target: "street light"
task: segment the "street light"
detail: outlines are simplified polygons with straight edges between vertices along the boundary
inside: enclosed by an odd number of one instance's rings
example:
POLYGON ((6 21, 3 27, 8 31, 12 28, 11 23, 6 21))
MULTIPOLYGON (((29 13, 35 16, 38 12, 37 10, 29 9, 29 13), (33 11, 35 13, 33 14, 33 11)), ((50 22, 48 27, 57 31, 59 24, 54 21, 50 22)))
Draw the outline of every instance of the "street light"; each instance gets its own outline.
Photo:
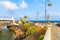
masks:
MULTIPOLYGON (((50 3, 50 0, 46 0, 45 3, 45 21, 46 23, 47 21, 47 2, 49 2, 48 5, 49 6, 53 5, 50 3)), ((45 27, 48 25, 45 23, 45 27)))
POLYGON ((36 21, 38 18, 39 12, 37 12, 36 17, 36 21))

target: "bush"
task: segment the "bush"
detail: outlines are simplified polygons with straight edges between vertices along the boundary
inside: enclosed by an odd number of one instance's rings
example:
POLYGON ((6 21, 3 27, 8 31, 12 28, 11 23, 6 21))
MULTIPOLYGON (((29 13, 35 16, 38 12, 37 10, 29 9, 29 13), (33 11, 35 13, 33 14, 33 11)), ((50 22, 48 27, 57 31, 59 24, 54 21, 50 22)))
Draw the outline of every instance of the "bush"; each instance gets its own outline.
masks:
POLYGON ((46 32, 47 28, 46 26, 45 28, 44 28, 40 31, 45 32, 46 32))
POLYGON ((30 27, 30 23, 25 23, 23 27, 26 28, 30 27))
POLYGON ((44 34, 40 35, 37 39, 38 40, 43 40, 44 36, 44 34))
POLYGON ((24 22, 23 18, 20 18, 19 23, 20 21, 23 25, 24 22))
POLYGON ((31 34, 31 31, 29 30, 27 30, 26 33, 27 36, 31 34))

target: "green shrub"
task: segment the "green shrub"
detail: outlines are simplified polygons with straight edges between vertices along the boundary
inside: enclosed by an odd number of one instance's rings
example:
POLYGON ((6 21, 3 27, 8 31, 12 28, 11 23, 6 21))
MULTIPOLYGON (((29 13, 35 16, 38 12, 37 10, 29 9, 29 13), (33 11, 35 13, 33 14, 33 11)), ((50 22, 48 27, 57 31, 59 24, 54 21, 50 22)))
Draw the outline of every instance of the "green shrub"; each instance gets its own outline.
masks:
POLYGON ((35 32, 34 27, 29 27, 27 31, 26 30, 26 35, 29 35, 35 32))
POLYGON ((31 30, 27 30, 26 33, 27 36, 31 34, 31 30))
POLYGON ((30 27, 30 23, 25 23, 23 27, 26 28, 30 27))
POLYGON ((24 22, 23 18, 19 18, 21 19, 19 21, 23 23, 24 22))
POLYGON ((42 32, 46 32, 47 28, 48 27, 46 27, 42 29, 42 32))
POLYGON ((44 34, 40 35, 37 39, 38 40, 43 40, 44 36, 44 34))

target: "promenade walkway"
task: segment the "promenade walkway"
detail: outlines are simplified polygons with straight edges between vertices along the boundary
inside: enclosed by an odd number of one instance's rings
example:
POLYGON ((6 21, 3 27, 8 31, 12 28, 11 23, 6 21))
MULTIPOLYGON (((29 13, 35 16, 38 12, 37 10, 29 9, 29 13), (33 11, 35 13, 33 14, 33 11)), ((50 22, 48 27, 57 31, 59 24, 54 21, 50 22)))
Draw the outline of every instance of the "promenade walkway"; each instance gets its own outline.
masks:
POLYGON ((60 27, 59 27, 55 25, 54 24, 51 28, 51 40, 60 40, 60 27))
POLYGON ((46 32, 45 36, 43 40, 60 40, 60 27, 54 24, 52 26, 48 27, 47 31, 46 32))

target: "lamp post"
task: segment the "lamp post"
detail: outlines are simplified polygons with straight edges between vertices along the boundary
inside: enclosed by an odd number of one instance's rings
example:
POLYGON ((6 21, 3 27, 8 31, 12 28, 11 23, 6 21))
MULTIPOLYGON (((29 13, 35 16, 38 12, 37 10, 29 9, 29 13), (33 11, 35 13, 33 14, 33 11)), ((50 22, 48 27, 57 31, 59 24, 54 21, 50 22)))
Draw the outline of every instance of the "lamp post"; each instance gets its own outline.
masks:
POLYGON ((38 18, 39 12, 37 12, 36 17, 36 21, 38 18))
POLYGON ((49 6, 53 5, 50 3, 50 0, 46 0, 45 3, 45 28, 47 25, 47 2, 49 2, 48 6, 49 6))

